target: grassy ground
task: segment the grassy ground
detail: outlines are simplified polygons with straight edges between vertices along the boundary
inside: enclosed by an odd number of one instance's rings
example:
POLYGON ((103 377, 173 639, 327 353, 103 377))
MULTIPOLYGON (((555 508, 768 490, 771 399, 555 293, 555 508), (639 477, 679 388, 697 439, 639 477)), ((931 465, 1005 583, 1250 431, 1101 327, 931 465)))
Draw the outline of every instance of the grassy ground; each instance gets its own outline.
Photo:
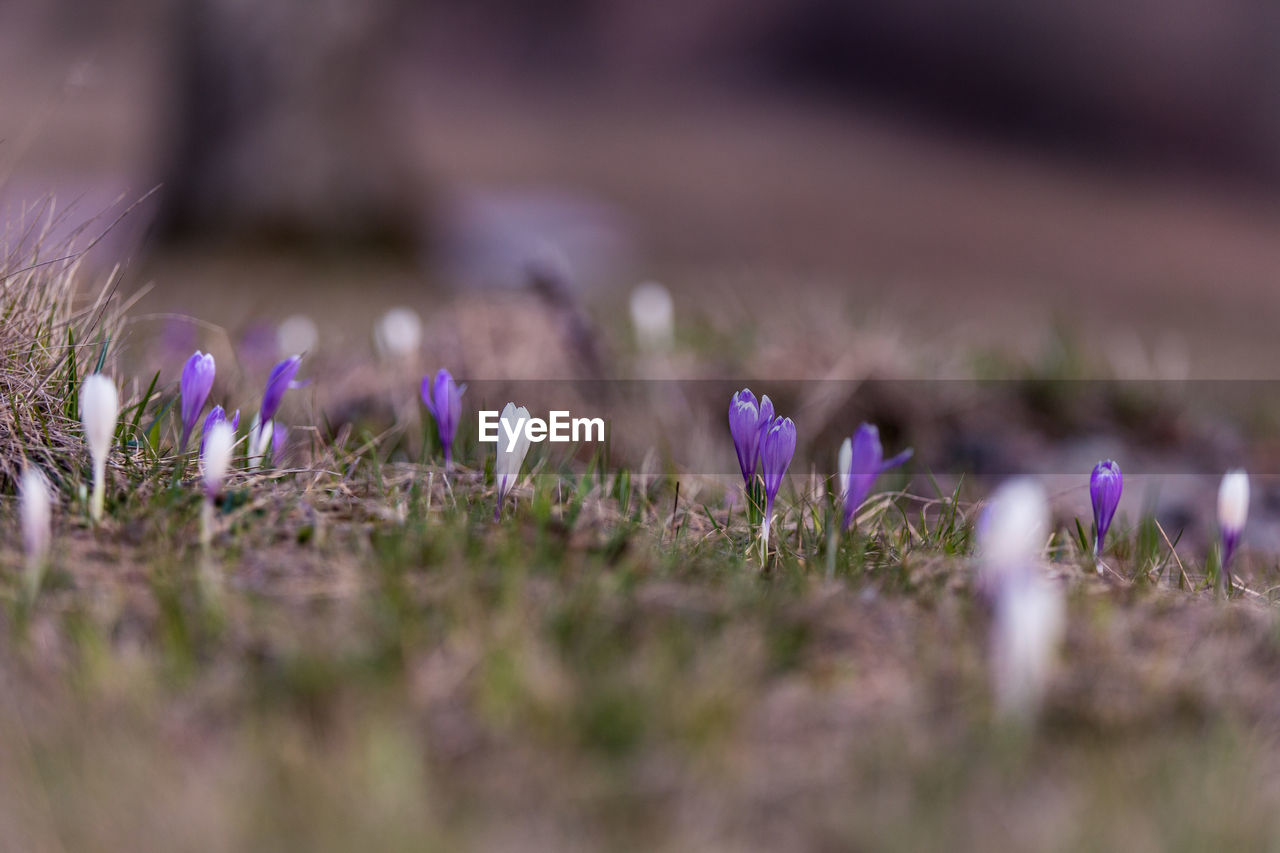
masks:
MULTIPOLYGON (((454 471, 444 472, 411 422, 376 435, 360 419, 303 430, 289 469, 263 474, 236 472, 218 508, 219 535, 207 553, 196 544, 200 495, 167 450, 173 378, 154 395, 131 383, 102 526, 89 527, 80 491, 86 472, 65 398, 46 435, 5 433, 7 452, 56 457, 61 487, 53 564, 34 603, 23 599, 13 500, 5 497, 0 552, 0 837, 10 850, 570 850, 1040 848, 1206 849, 1269 845, 1280 831, 1273 806, 1280 789, 1280 625, 1264 591, 1275 584, 1270 560, 1255 557, 1239 567, 1250 590, 1225 603, 1207 592, 1204 560, 1173 550, 1145 519, 1119 533, 1102 578, 1081 557, 1065 516, 1049 552, 1049 572, 1068 590, 1068 638, 1039 726, 1026 731, 995 719, 986 653, 990 611, 973 578, 974 499, 921 489, 875 499, 851 537, 829 537, 830 499, 802 476, 789 485, 774 537, 779 551, 764 571, 732 486, 641 475, 638 465, 591 453, 572 461, 535 451, 502 523, 494 524, 491 460, 471 445, 454 471)), ((97 313, 60 301, 34 309, 54 321, 26 347, 5 347, 6 411, 17 411, 35 352, 59 388, 113 355, 97 313)), ((293 423, 323 422, 300 392, 293 423)), ((310 378, 341 387, 336 358, 310 378)), ((5 292, 8 300, 42 285, 39 276, 5 292)), ((694 345, 681 358, 707 359, 694 345)))

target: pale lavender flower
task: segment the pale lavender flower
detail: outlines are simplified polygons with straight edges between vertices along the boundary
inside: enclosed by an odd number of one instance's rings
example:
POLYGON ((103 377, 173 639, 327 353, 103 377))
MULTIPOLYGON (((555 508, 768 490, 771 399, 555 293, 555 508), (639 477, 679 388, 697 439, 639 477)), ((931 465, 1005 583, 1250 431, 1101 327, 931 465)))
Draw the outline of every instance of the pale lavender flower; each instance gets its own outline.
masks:
POLYGON ((439 438, 443 448, 446 467, 451 466, 452 460, 452 449, 461 417, 461 397, 467 386, 458 386, 447 369, 440 369, 433 379, 425 376, 421 384, 421 397, 426 407, 436 421, 439 438))
POLYGON ((273 465, 277 466, 281 465, 284 460, 287 450, 288 442, 287 442, 289 430, 284 424, 275 423, 271 432, 271 461, 273 465))
POLYGON ((182 425, 179 453, 185 452, 190 436, 210 395, 216 374, 216 367, 213 355, 196 350, 185 363, 180 380, 180 414, 182 425))
POLYGON ((1222 553, 1221 566, 1225 569, 1238 546, 1247 518, 1250 493, 1249 477, 1242 469, 1235 469, 1226 473, 1221 482, 1218 501, 1218 516, 1222 545, 1222 553))
POLYGON ((520 469, 529 449, 530 443, 529 435, 523 428, 530 418, 530 413, 526 407, 518 407, 510 401, 502 410, 500 417, 503 435, 516 435, 515 439, 510 441, 500 440, 495 447, 494 475, 497 494, 494 517, 495 522, 500 520, 502 504, 505 497, 518 480, 520 469))
POLYGON ((1112 522, 1120 500, 1123 488, 1123 477, 1119 465, 1111 460, 1105 460, 1098 463, 1093 470, 1090 479, 1090 492, 1095 524, 1095 535, 1094 552, 1095 556, 1102 552, 1108 530, 1112 522))
POLYGON ((797 442, 797 432, 792 419, 778 417, 764 434, 760 444, 760 472, 764 483, 766 504, 765 515, 762 525, 763 549, 767 551, 773 512, 774 501, 794 455, 797 442))
POLYGON ((903 464, 913 455, 912 449, 907 449, 887 461, 883 459, 883 451, 877 427, 864 422, 853 434, 842 443, 838 457, 839 479, 839 492, 842 505, 844 529, 848 529, 852 525, 857 510, 869 493, 877 476, 887 470, 903 464))

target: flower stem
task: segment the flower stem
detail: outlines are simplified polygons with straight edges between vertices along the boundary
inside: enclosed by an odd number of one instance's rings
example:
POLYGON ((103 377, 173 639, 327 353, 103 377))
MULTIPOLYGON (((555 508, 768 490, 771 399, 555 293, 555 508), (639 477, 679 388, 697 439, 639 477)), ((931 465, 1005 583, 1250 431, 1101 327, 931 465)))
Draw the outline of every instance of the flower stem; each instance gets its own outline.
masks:
POLYGON ((212 495, 207 495, 202 504, 201 519, 201 545, 203 549, 208 550, 212 542, 215 521, 214 510, 214 501, 212 495))
POLYGON ((105 485, 105 458, 94 458, 93 463, 93 484, 90 505, 90 518, 95 525, 100 522, 103 513, 105 485))

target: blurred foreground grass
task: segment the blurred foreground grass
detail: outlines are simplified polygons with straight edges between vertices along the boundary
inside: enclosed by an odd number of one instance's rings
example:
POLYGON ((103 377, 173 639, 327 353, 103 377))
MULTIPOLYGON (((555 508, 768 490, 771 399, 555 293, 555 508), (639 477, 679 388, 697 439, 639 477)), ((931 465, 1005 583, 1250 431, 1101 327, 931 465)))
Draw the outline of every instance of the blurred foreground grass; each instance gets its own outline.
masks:
MULTIPOLYGON (((933 533, 889 515, 841 546, 829 581, 824 564, 785 544, 776 566, 762 574, 742 522, 697 506, 674 506, 670 484, 659 481, 617 500, 618 473, 595 465, 568 483, 545 469, 520 491, 514 516, 495 526, 483 473, 385 464, 338 451, 323 469, 238 480, 222 507, 226 531, 206 558, 195 543, 197 497, 189 490, 114 482, 109 524, 94 533, 65 515, 54 570, 32 609, 20 606, 16 570, 4 576, 6 637, 0 655, 0 832, 10 850, 636 849, 1041 848, 1203 849, 1259 845, 1276 837, 1277 737, 1280 733, 1280 625, 1271 607, 1092 576, 1070 555, 1056 565, 1071 590, 1068 644, 1039 730, 1018 731, 993 720, 985 658, 988 612, 975 591, 967 546, 972 506, 937 514, 933 533)), ((810 521, 793 512, 779 541, 793 543, 810 521)), ((21 557, 9 546, 0 559, 15 568, 21 557)))

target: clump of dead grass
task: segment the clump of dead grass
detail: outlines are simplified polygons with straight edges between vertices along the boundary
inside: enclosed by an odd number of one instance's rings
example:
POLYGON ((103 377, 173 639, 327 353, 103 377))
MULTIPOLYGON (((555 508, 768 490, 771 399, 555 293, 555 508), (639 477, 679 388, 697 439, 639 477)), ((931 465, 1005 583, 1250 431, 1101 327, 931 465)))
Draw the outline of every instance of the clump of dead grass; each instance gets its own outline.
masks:
POLYGON ((96 241, 84 238, 87 225, 50 245, 45 238, 62 222, 49 214, 39 218, 44 224, 9 229, 0 259, 0 491, 12 490, 24 465, 36 464, 57 480, 80 467, 85 452, 79 424, 76 397, 80 379, 89 372, 109 370, 122 312, 112 297, 120 272, 116 269, 91 297, 81 261, 96 241))

